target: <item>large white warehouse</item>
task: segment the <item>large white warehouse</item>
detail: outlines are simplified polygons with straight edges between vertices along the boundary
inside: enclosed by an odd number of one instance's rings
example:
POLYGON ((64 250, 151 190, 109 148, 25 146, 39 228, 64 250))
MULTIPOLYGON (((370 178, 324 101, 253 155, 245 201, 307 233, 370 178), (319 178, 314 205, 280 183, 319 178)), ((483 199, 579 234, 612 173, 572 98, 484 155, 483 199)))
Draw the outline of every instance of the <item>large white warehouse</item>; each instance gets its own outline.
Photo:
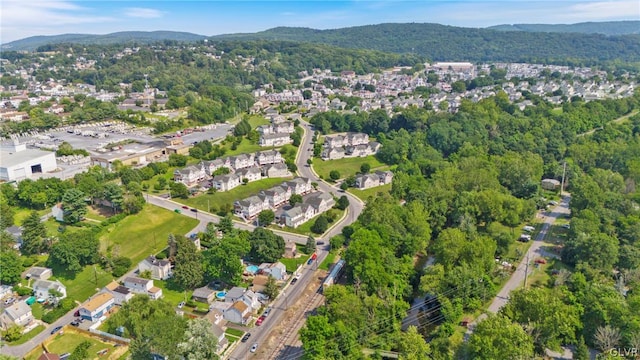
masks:
POLYGON ((25 144, 20 144, 16 141, 0 144, 0 181, 20 181, 26 179, 31 179, 38 174, 50 172, 56 170, 57 166, 56 160, 54 152, 40 150, 27 148, 25 144))

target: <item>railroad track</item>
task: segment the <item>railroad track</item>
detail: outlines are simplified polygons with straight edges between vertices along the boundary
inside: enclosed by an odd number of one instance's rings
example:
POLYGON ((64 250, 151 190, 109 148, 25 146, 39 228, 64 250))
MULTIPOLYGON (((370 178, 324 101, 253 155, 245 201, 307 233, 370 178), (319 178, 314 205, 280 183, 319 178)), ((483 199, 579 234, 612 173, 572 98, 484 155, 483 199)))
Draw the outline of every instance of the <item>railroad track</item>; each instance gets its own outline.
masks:
POLYGON ((314 292, 312 296, 308 299, 302 312, 295 321, 292 326, 290 326, 269 357, 269 360, 273 360, 277 359, 280 352, 285 346, 290 339, 291 339, 293 335, 297 334, 297 329, 301 328, 302 322, 306 320, 306 315, 309 311, 317 306, 320 302, 323 296, 318 288, 318 291, 314 292))

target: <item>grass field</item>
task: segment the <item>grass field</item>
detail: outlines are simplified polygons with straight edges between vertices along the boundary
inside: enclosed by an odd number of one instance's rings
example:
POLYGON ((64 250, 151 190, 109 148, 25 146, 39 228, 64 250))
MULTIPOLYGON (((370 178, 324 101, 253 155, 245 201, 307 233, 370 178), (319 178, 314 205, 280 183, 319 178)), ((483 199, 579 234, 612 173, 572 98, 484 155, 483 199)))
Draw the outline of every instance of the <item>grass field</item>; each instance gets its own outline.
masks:
POLYGON ((163 300, 164 300, 175 306, 184 301, 186 302, 191 298, 193 291, 189 290, 185 292, 183 291, 179 291, 174 284, 169 281, 163 281, 155 280, 153 285, 162 289, 163 295, 163 300))
POLYGON ((327 256, 324 261, 320 264, 319 269, 325 270, 328 271, 331 266, 335 261, 336 255, 337 255, 335 251, 331 251, 333 252, 329 252, 327 256))
POLYGON ((270 123, 270 121, 263 116, 257 115, 251 115, 249 119, 249 123, 253 129, 257 128, 257 127, 262 125, 266 125, 270 123))
POLYGON ((280 258, 282 259, 278 260, 286 266, 286 270, 288 273, 292 273, 296 271, 299 265, 304 263, 308 260, 308 256, 306 255, 302 255, 302 256, 295 258, 280 258))
POLYGON ((176 201, 205 211, 209 211, 208 206, 211 206, 211 212, 217 212, 224 203, 233 206, 234 201, 243 199, 251 195, 257 194, 261 190, 280 184, 289 178, 268 178, 248 183, 245 185, 241 185, 229 191, 223 192, 217 192, 213 194, 203 194, 185 199, 173 199, 176 201))
POLYGON ((348 191, 361 200, 366 201, 370 197, 374 197, 380 192, 384 193, 388 193, 391 189, 392 184, 386 184, 384 185, 364 190, 362 190, 351 188, 348 191))
POLYGON ((131 258, 133 264, 136 264, 143 259, 151 254, 155 254, 166 247, 168 235, 171 233, 179 235, 184 235, 198 224, 197 220, 177 214, 171 211, 150 205, 146 205, 140 213, 129 216, 117 223, 109 226, 102 231, 100 238, 102 251, 118 246, 118 255, 131 258))
MULTIPOLYGON (((85 335, 71 331, 67 331, 65 330, 62 335, 58 335, 46 346, 50 352, 55 354, 72 353, 75 348, 82 342, 87 341, 91 343, 91 347, 87 351, 91 359, 98 358, 97 352, 108 348, 111 352, 114 346, 107 344, 85 335)), ((36 359, 42 354, 37 352, 33 356, 31 355, 26 358, 26 360, 36 359)))
POLYGON ((259 144, 252 144, 247 138, 243 138, 241 142, 234 151, 231 148, 232 144, 228 141, 224 146, 226 151, 224 156, 229 156, 236 155, 244 153, 253 153, 257 151, 269 149, 261 147, 259 144))
POLYGON ((325 161, 317 158, 313 158, 313 168, 318 175, 324 179, 329 179, 329 173, 333 170, 337 170, 340 174, 340 178, 345 178, 360 172, 360 166, 365 163, 367 163, 371 166, 371 171, 387 169, 387 165, 381 162, 372 155, 364 158, 359 157, 325 161))
MULTIPOLYGON (((24 220, 28 217, 33 210, 31 209, 24 208, 14 207, 14 224, 20 226, 24 220)), ((47 209, 41 210, 36 210, 39 215, 42 216, 50 212, 51 211, 50 207, 47 207, 47 209)))
POLYGON ((113 280, 113 275, 103 270, 97 265, 94 266, 90 265, 85 267, 81 272, 73 274, 61 269, 53 268, 54 277, 62 282, 66 286, 68 296, 78 301, 84 301, 94 294, 101 288, 113 280))

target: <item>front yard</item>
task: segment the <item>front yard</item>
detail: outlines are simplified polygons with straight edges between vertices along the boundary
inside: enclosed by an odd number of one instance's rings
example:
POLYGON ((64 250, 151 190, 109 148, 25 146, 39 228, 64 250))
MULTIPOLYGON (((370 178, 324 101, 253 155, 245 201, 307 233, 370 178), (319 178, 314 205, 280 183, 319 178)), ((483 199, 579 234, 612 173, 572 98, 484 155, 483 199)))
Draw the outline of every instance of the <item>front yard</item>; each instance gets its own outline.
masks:
POLYGON ((363 201, 366 201, 370 197, 375 197, 379 193, 387 193, 391 191, 392 184, 387 184, 363 190, 352 188, 348 190, 349 192, 363 201))
POLYGON ((62 282, 67 287, 67 295, 71 298, 78 301, 84 301, 96 293, 97 289, 100 289, 113 280, 114 276, 110 273, 105 271, 98 265, 89 265, 84 267, 82 271, 74 274, 64 271, 64 269, 59 269, 53 268, 54 277, 62 282))
POLYGON ((109 226, 103 230, 100 237, 102 252, 113 251, 116 246, 119 256, 129 257, 134 265, 151 254, 155 254, 167 247, 167 239, 169 234, 184 235, 197 225, 199 221, 159 207, 146 205, 140 213, 129 216, 117 223, 109 226))
POLYGON ((27 333, 22 335, 19 339, 13 342, 9 342, 8 344, 13 346, 23 344, 35 337, 37 335, 45 329, 45 326, 41 325, 39 325, 27 333))
POLYGON ((348 158, 333 160, 324 160, 316 158, 313 159, 313 167, 316 173, 325 180, 329 179, 329 173, 333 170, 337 170, 340 174, 340 178, 346 178, 359 172, 362 164, 367 163, 371 166, 371 172, 378 170, 385 170, 389 168, 389 166, 381 162, 373 155, 365 157, 360 157, 348 158))

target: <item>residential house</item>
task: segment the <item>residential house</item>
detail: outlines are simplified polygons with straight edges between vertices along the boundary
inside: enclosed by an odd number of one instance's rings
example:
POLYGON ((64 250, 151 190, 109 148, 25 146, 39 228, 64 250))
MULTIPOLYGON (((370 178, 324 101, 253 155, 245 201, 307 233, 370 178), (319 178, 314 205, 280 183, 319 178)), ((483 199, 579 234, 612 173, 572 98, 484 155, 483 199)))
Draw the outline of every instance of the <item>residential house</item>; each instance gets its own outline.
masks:
POLYGON ((264 263, 259 266, 260 271, 264 274, 267 274, 277 280, 283 280, 286 275, 286 266, 280 262, 276 262, 274 263, 264 263))
POLYGON ((561 185, 560 181, 559 181, 555 179, 543 179, 541 183, 541 187, 546 190, 557 190, 560 186, 561 185))
POLYGON ((351 146, 364 145, 368 144, 369 140, 369 138, 367 134, 361 133, 349 133, 345 136, 344 145, 345 146, 351 146))
POLYGON ((356 176, 355 187, 359 189, 365 189, 369 188, 383 185, 388 184, 392 182, 393 174, 389 171, 376 171, 375 173, 369 174, 360 175, 356 176))
POLYGON ((193 290, 192 299, 196 301, 206 303, 210 303, 214 301, 216 296, 216 292, 212 289, 206 286, 193 290))
POLYGON ((239 300, 234 302, 232 306, 230 307, 223 313, 225 320, 235 323, 239 324, 246 325, 250 322, 251 318, 251 308, 243 301, 239 300))
POLYGON ((312 218, 316 215, 316 211, 311 205, 307 204, 297 204, 290 209, 284 211, 280 216, 280 221, 287 226, 292 228, 296 228, 306 222, 312 218))
POLYGON ((295 242, 293 241, 287 241, 285 244, 285 251, 283 257, 286 258, 295 258, 297 254, 297 246, 295 242))
POLYGON ((333 148, 342 147, 346 144, 345 141, 345 137, 341 135, 337 135, 333 136, 325 136, 324 140, 324 144, 323 146, 327 148, 333 148))
POLYGON ((225 329, 215 324, 212 324, 211 327, 212 332, 217 339, 216 350, 216 354, 220 355, 228 345, 228 340, 225 335, 225 329))
POLYGON ((341 147, 328 147, 330 148, 326 148, 322 151, 321 156, 323 160, 333 160, 340 159, 344 158, 346 154, 344 149, 341 147))
POLYGON ((206 179, 207 175, 203 167, 193 166, 188 166, 182 169, 174 170, 174 182, 180 182, 189 187, 193 186, 206 179))
POLYGON ((287 202, 291 196, 291 188, 287 186, 275 186, 269 189, 260 191, 259 195, 263 196, 268 200, 269 206, 273 209, 277 208, 281 206, 287 202))
POLYGON ((212 181, 212 185, 219 191, 228 191, 240 185, 241 181, 240 176, 233 174, 228 174, 226 175, 218 175, 214 177, 212 181))
POLYGON ((113 296, 115 304, 121 306, 125 303, 129 301, 134 295, 131 289, 121 285, 115 281, 112 281, 103 288, 103 292, 108 292, 113 296))
POLYGON ((335 201, 333 198, 332 194, 324 192, 318 192, 308 196, 304 199, 304 203, 309 205, 313 207, 316 213, 319 214, 326 211, 330 209, 335 205, 335 201))
POLYGON ((145 279, 137 277, 126 277, 123 282, 124 286, 130 289, 133 293, 140 294, 144 294, 148 295, 151 299, 156 300, 162 297, 162 289, 154 286, 153 280, 149 279, 145 279))
POLYGON ((347 146, 345 149, 345 156, 354 157, 365 157, 371 155, 370 148, 369 146, 364 144, 360 144, 360 145, 351 146, 347 146))
POLYGON ((245 304, 249 306, 252 311, 257 311, 262 305, 260 301, 259 302, 259 297, 257 293, 251 290, 246 290, 241 299, 245 304))
POLYGON ((148 270, 151 274, 151 278, 157 280, 166 280, 172 276, 172 272, 171 265, 170 261, 163 259, 161 260, 156 258, 156 257, 152 255, 141 261, 138 265, 138 274, 148 270))
POLYGON ((107 292, 103 292, 98 294, 82 305, 79 310, 79 314, 83 319, 95 322, 99 320, 108 313, 109 310, 114 306, 115 302, 113 295, 107 292))
POLYGON ((283 185, 290 186, 292 194, 303 195, 311 192, 313 189, 312 181, 310 179, 302 177, 298 177, 288 181, 284 182, 283 185))
POLYGON ((256 153, 255 159, 257 164, 261 166, 263 165, 272 164, 282 163, 285 161, 279 151, 273 150, 268 150, 266 151, 261 151, 256 153))
POLYGON ((281 133, 279 134, 266 134, 261 136, 259 141, 259 145, 264 147, 269 146, 281 146, 292 143, 292 139, 288 133, 281 133))
POLYGON ((53 281, 45 280, 36 280, 32 286, 33 290, 34 296, 39 299, 48 299, 52 300, 56 302, 63 299, 67 297, 66 287, 62 283, 57 280, 53 281), (52 292, 56 292, 60 295, 53 295, 52 292))
POLYGON ((230 303, 234 303, 237 301, 241 300, 246 290, 245 288, 239 287, 232 287, 225 295, 225 302, 230 303))
POLYGON ((30 268, 24 273, 24 277, 27 279, 38 280, 46 280, 50 278, 53 274, 52 269, 44 267, 35 267, 35 266, 30 268))
POLYGON ((64 212, 63 208, 62 203, 57 203, 52 207, 51 211, 51 215, 56 221, 60 222, 64 222, 64 212))
POLYGON ((255 163, 255 155, 253 154, 240 154, 240 155, 229 157, 230 165, 231 163, 231 168, 235 171, 253 166, 255 163))
POLYGON ((267 165, 263 167, 263 176, 270 177, 268 178, 286 177, 290 176, 290 174, 287 167, 284 163, 274 163, 276 164, 267 165))
POLYGON ((16 248, 19 248, 22 244, 22 236, 23 228, 19 226, 14 225, 5 229, 5 233, 6 231, 15 241, 17 245, 16 248))
POLYGON ((234 211, 236 215, 242 217, 246 219, 253 219, 262 211, 269 208, 269 202, 266 197, 262 196, 257 196, 253 195, 243 200, 236 201, 234 204, 234 211))
POLYGON ((262 178, 262 174, 261 169, 257 166, 254 166, 240 170, 236 173, 244 183, 244 179, 247 179, 249 183, 250 182, 256 181, 261 179, 262 178))
POLYGON ((34 320, 31 308, 25 301, 19 301, 7 307, 6 307, 0 316, 0 327, 3 331, 7 329, 14 325, 17 325, 23 327, 27 326, 33 322, 34 320))
POLYGON ((266 288, 266 284, 268 283, 269 277, 268 275, 264 275, 260 274, 255 276, 254 275, 252 282, 252 288, 251 286, 252 291, 256 292, 257 293, 263 292, 266 288))
POLYGON ((207 175, 212 176, 214 172, 224 167, 229 168, 227 169, 231 170, 231 163, 228 157, 223 159, 217 159, 210 161, 201 161, 199 165, 201 167, 202 167, 207 175))
POLYGON ((59 355, 51 353, 42 353, 38 359, 36 360, 61 360, 61 358, 59 355))

